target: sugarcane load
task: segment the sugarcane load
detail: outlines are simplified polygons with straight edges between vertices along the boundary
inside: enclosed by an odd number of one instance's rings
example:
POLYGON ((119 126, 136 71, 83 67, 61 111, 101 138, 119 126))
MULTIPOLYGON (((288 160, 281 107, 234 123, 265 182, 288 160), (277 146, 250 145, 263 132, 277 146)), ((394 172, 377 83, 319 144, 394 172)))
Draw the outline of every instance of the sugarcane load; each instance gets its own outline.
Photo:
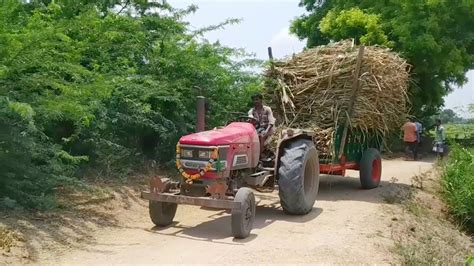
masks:
POLYGON ((267 84, 267 97, 273 101, 271 105, 279 122, 279 128, 292 127, 313 129, 319 133, 320 140, 316 140, 319 150, 325 153, 336 153, 330 150, 337 129, 347 124, 350 129, 359 131, 362 135, 373 134, 383 137, 389 132, 397 130, 405 121, 409 105, 407 96, 410 65, 397 54, 384 47, 376 46, 365 46, 361 54, 360 47, 355 46, 351 41, 343 41, 306 50, 285 60, 275 62, 266 70, 267 84))

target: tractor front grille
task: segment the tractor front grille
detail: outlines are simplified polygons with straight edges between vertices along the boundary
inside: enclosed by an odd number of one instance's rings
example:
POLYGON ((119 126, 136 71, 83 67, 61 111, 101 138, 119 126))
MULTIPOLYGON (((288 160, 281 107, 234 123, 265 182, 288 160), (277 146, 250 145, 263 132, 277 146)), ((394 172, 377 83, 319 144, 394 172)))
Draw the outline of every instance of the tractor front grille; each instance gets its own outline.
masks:
MULTIPOLYGON (((213 147, 200 146, 182 145, 181 146, 181 151, 182 149, 181 158, 182 159, 194 160, 199 161, 204 161, 208 162, 209 158, 199 158, 199 151, 207 151, 212 152, 213 148, 213 147), (183 154, 183 150, 186 150, 191 151, 192 156, 187 156, 183 154)), ((227 160, 227 155, 229 147, 227 146, 219 146, 219 158, 222 162, 223 161, 227 160)))
MULTIPOLYGON (((188 160, 182 159, 181 162, 184 168, 189 169, 204 169, 208 163, 207 161, 188 160)), ((227 162, 225 161, 221 161, 220 164, 221 164, 220 169, 223 170, 227 168, 227 162)), ((217 170, 216 162, 215 161, 212 165, 211 171, 213 171, 217 170)))
MULTIPOLYGON (((181 145, 181 161, 185 169, 201 169, 205 168, 208 163, 209 158, 199 158, 199 151, 207 151, 211 152, 215 147, 197 146, 185 145, 181 145)), ((220 169, 223 170, 227 169, 227 153, 230 146, 218 146, 219 151, 220 169)), ((211 171, 216 171, 217 166, 215 161, 212 166, 211 171)))

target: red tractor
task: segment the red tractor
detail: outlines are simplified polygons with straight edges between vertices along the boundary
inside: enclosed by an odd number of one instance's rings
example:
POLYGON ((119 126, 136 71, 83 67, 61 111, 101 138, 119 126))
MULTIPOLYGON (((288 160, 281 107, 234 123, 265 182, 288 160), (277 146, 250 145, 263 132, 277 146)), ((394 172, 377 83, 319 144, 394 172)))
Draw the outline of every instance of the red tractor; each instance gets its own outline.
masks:
MULTIPOLYGON (((150 183, 151 192, 142 192, 142 198, 149 200, 149 211, 152 222, 159 227, 171 225, 179 203, 221 209, 231 209, 232 235, 237 238, 244 238, 249 235, 255 218, 256 202, 253 190, 261 192, 271 192, 278 187, 281 206, 287 214, 304 215, 311 211, 315 202, 319 186, 319 173, 344 174, 346 169, 360 169, 362 186, 367 189, 378 186, 381 173, 381 160, 377 149, 359 150, 348 156, 354 161, 348 161, 346 156, 340 156, 337 162, 327 162, 320 164, 317 150, 313 142, 313 132, 300 129, 286 129, 280 134, 277 148, 271 163, 259 161, 260 148, 258 135, 252 123, 248 122, 248 117, 244 117, 224 127, 183 136, 177 145, 176 154, 176 165, 183 178, 178 182, 153 177, 150 183)), ((203 128, 204 110, 198 103, 198 128, 203 128)), ((339 140, 339 145, 346 140, 339 140)))

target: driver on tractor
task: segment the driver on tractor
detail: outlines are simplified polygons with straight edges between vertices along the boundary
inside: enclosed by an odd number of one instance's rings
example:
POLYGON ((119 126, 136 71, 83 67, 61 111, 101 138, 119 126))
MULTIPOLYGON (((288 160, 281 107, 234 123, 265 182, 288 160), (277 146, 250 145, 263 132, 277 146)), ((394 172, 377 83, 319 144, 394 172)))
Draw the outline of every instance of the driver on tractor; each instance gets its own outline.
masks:
POLYGON ((265 145, 270 141, 270 136, 274 133, 275 129, 275 124, 276 120, 273 115, 271 108, 263 104, 263 98, 261 94, 257 93, 252 96, 252 99, 254 106, 248 113, 249 117, 253 118, 255 127, 259 136, 260 144, 260 153, 262 154, 264 150, 265 145))

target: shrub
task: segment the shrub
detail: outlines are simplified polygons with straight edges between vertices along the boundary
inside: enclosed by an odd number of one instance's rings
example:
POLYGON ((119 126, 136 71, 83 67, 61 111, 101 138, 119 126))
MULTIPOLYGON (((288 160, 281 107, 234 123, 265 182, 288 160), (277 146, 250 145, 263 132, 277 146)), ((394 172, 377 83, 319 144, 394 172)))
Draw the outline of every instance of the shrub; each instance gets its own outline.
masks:
POLYGON ((453 214, 470 232, 474 232, 474 150, 469 150, 458 146, 454 146, 450 155, 447 163, 444 167, 444 172, 442 176, 442 185, 445 198, 453 214))
POLYGON ((140 167, 140 163, 152 159, 164 165, 174 158, 174 147, 179 137, 194 130, 195 112, 195 96, 203 94, 213 108, 208 121, 210 126, 224 124, 228 111, 245 111, 250 93, 258 88, 258 78, 242 70, 248 66, 245 62, 246 55, 242 51, 199 40, 204 30, 192 32, 182 18, 194 9, 177 10, 155 1, 129 1, 134 10, 118 14, 113 8, 119 1, 64 0, 50 1, 21 1, 11 0, 0 6, 0 117, 0 201, 5 206, 21 205, 36 208, 54 207, 54 193, 58 187, 81 181, 81 175, 92 169, 105 178, 123 178, 140 167))

